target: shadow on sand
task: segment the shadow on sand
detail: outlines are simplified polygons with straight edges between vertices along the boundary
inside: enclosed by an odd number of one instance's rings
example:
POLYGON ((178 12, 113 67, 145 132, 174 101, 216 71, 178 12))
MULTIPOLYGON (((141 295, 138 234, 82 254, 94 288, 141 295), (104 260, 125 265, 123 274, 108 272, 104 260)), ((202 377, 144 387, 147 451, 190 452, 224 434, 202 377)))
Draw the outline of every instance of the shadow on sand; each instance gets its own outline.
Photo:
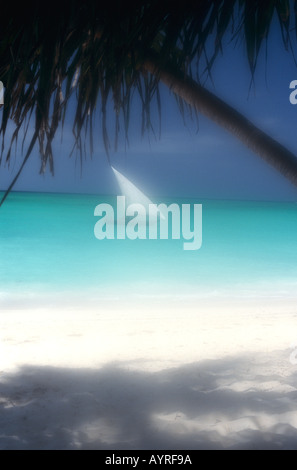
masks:
POLYGON ((205 361, 151 373, 137 371, 137 362, 109 364, 99 369, 76 369, 24 366, 16 374, 0 374, 0 449, 222 449, 297 449, 297 367, 289 364, 287 351, 273 353, 259 361, 259 357, 253 356, 230 357, 217 361, 205 361), (284 365, 283 374, 275 373, 281 370, 284 365))

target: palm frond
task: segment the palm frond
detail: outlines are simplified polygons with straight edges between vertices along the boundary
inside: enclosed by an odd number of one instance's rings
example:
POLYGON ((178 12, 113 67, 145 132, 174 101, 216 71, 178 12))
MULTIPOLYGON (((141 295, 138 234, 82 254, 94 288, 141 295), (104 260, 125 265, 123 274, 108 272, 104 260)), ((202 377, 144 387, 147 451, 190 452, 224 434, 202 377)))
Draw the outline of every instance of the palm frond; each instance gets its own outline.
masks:
POLYGON ((84 1, 61 1, 59 11, 55 10, 50 3, 42 3, 36 0, 18 5, 16 13, 14 5, 8 6, 1 20, 0 47, 0 79, 5 85, 5 101, 2 110, 0 133, 2 140, 1 154, 5 153, 5 139, 8 123, 13 121, 15 128, 3 161, 10 162, 12 145, 16 142, 19 131, 28 127, 30 119, 34 121, 34 135, 28 146, 27 161, 36 142, 38 142, 41 159, 41 173, 48 169, 54 173, 54 159, 52 143, 59 125, 63 126, 70 101, 76 98, 76 109, 73 120, 74 148, 78 149, 81 162, 83 162, 85 137, 81 133, 89 134, 91 152, 94 146, 93 135, 94 112, 99 108, 101 115, 101 136, 107 155, 110 149, 110 141, 107 123, 107 104, 112 98, 115 112, 115 144, 117 145, 121 117, 126 140, 128 140, 130 109, 133 92, 138 92, 142 105, 142 131, 152 130, 151 107, 155 102, 161 119, 161 105, 158 88, 158 72, 151 78, 144 70, 143 65, 150 52, 158 53, 159 61, 170 61, 185 74, 192 74, 191 67, 196 60, 198 73, 204 50, 207 58, 205 70, 209 75, 231 25, 235 35, 242 34, 245 40, 248 62, 253 76, 262 44, 267 37, 273 16, 277 14, 285 48, 289 45, 291 28, 296 25, 296 10, 291 12, 290 1, 283 0, 246 2, 242 0, 195 1, 189 0, 179 2, 152 0, 143 2, 135 1, 110 0, 106 2, 84 1))

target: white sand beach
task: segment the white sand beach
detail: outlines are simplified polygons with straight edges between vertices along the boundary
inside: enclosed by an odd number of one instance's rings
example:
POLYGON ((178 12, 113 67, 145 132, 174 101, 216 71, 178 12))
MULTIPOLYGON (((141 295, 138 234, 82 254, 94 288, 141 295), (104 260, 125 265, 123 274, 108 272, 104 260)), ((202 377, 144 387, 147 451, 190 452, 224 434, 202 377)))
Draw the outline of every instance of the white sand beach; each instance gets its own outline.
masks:
POLYGON ((55 306, 24 308, 15 306, 1 310, 0 361, 0 449, 293 449, 297 449, 297 305, 296 300, 242 300, 218 299, 210 303, 194 300, 188 301, 106 302, 99 305, 55 306))

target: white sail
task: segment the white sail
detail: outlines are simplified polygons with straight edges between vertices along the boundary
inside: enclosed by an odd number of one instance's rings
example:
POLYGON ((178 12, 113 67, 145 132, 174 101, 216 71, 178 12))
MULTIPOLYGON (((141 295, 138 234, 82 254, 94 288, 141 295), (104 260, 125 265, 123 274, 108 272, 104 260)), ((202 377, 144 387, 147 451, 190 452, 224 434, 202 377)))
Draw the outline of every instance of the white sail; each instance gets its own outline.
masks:
POLYGON ((126 198, 127 205, 134 204, 140 204, 145 207, 148 214, 150 209, 152 215, 156 215, 159 214, 161 218, 165 218, 159 210, 158 210, 156 205, 138 188, 129 180, 121 173, 113 167, 111 167, 113 171, 119 185, 120 189, 122 193, 126 198))

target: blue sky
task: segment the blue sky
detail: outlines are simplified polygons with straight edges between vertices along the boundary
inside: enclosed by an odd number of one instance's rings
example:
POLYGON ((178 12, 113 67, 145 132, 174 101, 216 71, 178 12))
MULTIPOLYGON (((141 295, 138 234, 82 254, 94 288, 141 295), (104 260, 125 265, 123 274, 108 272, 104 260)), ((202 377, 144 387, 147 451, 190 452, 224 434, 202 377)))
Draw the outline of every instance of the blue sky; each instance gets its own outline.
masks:
MULTIPOLYGON (((134 101, 129 137, 129 146, 126 150, 122 141, 117 153, 111 151, 111 162, 115 167, 152 197, 192 197, 199 198, 297 201, 297 189, 266 163, 247 149, 234 137, 204 117, 199 115, 199 129, 197 133, 197 122, 187 119, 187 127, 183 122, 173 95, 161 84, 162 108, 162 131, 160 140, 146 135, 141 139, 139 112, 139 102, 134 101)), ((265 65, 265 50, 261 53, 255 77, 255 85, 250 89, 250 74, 243 44, 226 44, 223 55, 218 58, 213 70, 213 79, 215 86, 208 80, 207 87, 241 112, 253 122, 297 154, 296 130, 297 118, 297 106, 292 105, 289 100, 290 90, 289 85, 292 80, 297 79, 297 68, 291 55, 282 45, 278 26, 274 22, 269 40, 267 65, 265 65)), ((49 174, 39 175, 39 163, 38 150, 34 151, 14 190, 93 193, 104 194, 118 194, 118 187, 108 163, 100 137, 100 130, 95 137, 95 151, 92 158, 87 158, 83 165, 82 176, 79 163, 75 165, 75 156, 70 159, 69 155, 73 142, 71 126, 72 109, 64 128, 63 143, 60 142, 61 133, 57 132, 55 144, 55 177, 49 174)), ((0 170, 0 188, 6 189, 22 161, 18 152, 9 169, 3 166, 0 170)), ((109 114, 112 116, 112 105, 109 114)))

